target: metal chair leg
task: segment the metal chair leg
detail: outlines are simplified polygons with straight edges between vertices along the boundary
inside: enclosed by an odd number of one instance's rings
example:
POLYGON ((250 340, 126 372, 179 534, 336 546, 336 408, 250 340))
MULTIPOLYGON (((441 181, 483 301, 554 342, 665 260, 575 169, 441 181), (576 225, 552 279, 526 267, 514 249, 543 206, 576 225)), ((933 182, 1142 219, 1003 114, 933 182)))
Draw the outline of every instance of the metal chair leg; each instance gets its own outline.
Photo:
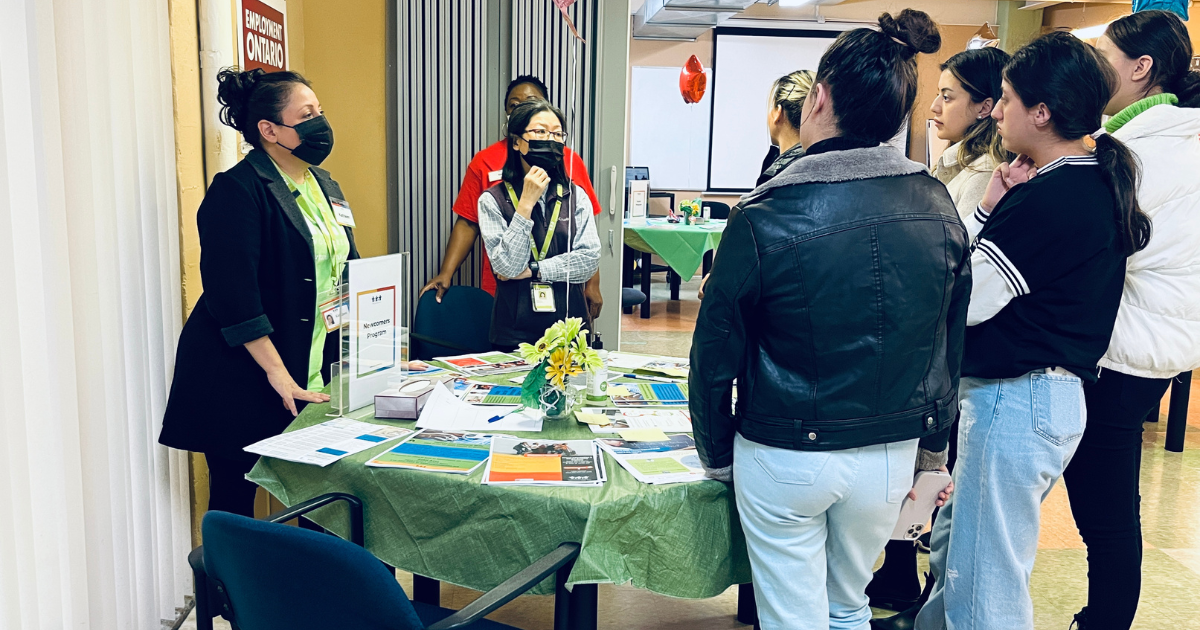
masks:
POLYGON ((576 584, 571 591, 568 617, 570 621, 569 626, 571 630, 597 630, 598 584, 576 584))
POLYGON ((640 318, 648 320, 651 316, 651 254, 647 253, 642 253, 642 265, 641 290, 646 296, 646 300, 640 307, 640 318))
POLYGON ((566 565, 558 570, 555 577, 555 593, 554 630, 571 630, 571 593, 567 586, 567 582, 574 564, 573 560, 570 564, 566 565))
POLYGON ((737 622, 748 625, 753 625, 757 627, 758 623, 757 608, 754 590, 752 583, 748 583, 739 585, 738 593, 737 622))
POLYGON ((1182 452, 1184 448, 1191 383, 1192 372, 1185 372, 1175 377, 1171 384, 1171 388, 1165 445, 1166 450, 1172 452, 1182 452))
POLYGON ((413 601, 434 606, 440 606, 440 581, 415 574, 413 574, 413 601))

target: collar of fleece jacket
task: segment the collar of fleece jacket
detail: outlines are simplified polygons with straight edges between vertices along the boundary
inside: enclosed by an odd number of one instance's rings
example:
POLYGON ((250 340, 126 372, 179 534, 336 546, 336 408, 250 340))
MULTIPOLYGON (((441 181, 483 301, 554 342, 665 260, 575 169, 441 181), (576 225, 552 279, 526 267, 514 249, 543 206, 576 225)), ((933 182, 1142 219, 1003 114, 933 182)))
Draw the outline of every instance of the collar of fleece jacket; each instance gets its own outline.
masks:
POLYGON ((929 172, 924 165, 907 159, 901 151, 889 145, 881 145, 874 147, 831 151, 813 155, 806 155, 796 160, 775 177, 742 198, 741 205, 745 205, 763 196, 767 191, 784 186, 811 183, 835 183, 929 172))

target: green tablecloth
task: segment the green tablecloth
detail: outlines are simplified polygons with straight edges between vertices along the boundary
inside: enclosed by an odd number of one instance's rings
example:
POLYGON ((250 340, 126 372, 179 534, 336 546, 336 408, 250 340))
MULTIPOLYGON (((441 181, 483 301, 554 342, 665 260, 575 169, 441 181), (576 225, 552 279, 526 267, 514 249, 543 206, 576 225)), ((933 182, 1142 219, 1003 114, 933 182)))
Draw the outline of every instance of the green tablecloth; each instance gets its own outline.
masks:
MULTIPOLYGON (((365 502, 365 536, 367 548, 384 562, 410 572, 481 591, 491 589, 564 541, 582 542, 582 550, 568 583, 626 583, 664 595, 687 598, 715 597, 733 584, 748 583, 751 578, 744 538, 736 515, 731 487, 716 481, 654 486, 638 482, 605 453, 608 482, 597 488, 501 487, 481 485, 482 466, 469 476, 365 467, 364 463, 390 446, 386 445, 347 457, 325 468, 262 457, 248 476, 288 506, 328 492, 347 492, 365 502)), ((595 435, 585 426, 572 421, 546 422, 542 432, 512 434, 545 439, 591 439, 595 435)), ((348 532, 344 506, 333 505, 314 512, 311 519, 346 538, 348 532)), ((327 420, 328 405, 311 405, 288 427, 288 432, 327 420)), ((358 420, 409 427, 415 422, 374 419, 371 406, 348 414, 358 420)), ((537 594, 553 593, 552 577, 530 592, 537 594)))
POLYGON ((690 281, 701 264, 705 253, 718 247, 726 222, 713 220, 701 225, 670 224, 664 219, 650 219, 645 225, 639 220, 626 221, 624 225, 624 238, 625 244, 638 251, 659 255, 685 282, 690 281))

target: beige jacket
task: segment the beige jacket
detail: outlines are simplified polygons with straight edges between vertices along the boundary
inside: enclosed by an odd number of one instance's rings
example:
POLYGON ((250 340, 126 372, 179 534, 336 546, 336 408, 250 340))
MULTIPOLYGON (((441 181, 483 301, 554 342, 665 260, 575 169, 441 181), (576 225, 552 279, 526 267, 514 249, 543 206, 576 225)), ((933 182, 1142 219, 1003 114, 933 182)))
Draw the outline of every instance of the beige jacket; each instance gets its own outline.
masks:
POLYGON ((983 197, 992 174, 997 165, 988 154, 982 155, 965 168, 958 162, 958 154, 961 143, 955 143, 946 149, 935 165, 932 171, 933 175, 947 187, 958 213, 968 230, 969 235, 972 240, 983 227, 982 219, 975 216, 976 210, 983 197))

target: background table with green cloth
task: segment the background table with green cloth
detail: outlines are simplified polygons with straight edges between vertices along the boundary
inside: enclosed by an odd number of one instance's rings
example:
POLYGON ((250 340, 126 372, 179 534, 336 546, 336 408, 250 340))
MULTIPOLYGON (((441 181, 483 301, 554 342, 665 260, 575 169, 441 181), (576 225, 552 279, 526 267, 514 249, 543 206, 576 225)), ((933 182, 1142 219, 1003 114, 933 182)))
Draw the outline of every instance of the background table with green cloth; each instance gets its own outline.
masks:
MULTIPOLYGON (((601 487, 538 487, 481 485, 483 465, 470 476, 364 466, 365 462, 395 445, 395 441, 345 458, 325 468, 262 457, 247 477, 289 506, 329 492, 347 492, 364 501, 366 547, 380 559, 405 571, 477 590, 489 590, 564 542, 581 542, 582 548, 568 584, 625 583, 664 595, 685 598, 706 598, 718 595, 732 585, 750 583, 751 577, 744 539, 735 510, 731 486, 711 480, 683 484, 649 485, 638 482, 609 455, 604 453, 608 481, 601 487)), ((542 433, 510 433, 536 439, 592 439, 596 437, 586 426, 572 421, 545 421, 542 433)), ((312 520, 346 538, 349 524, 344 509, 332 505, 313 513, 312 520)), ((309 405, 286 430, 291 431, 328 420, 329 404, 309 405)), ((372 406, 347 414, 356 420, 411 428, 416 422, 374 419, 372 406)), ((536 594, 554 593, 553 577, 531 590, 536 594)), ((506 384, 508 376, 483 379, 506 384)))
POLYGON ((691 280, 702 264, 705 253, 718 247, 726 222, 719 220, 712 220, 700 225, 689 225, 682 223, 671 224, 664 219, 649 219, 644 223, 639 220, 629 220, 624 223, 624 243, 636 251, 660 256, 685 282, 691 280))

